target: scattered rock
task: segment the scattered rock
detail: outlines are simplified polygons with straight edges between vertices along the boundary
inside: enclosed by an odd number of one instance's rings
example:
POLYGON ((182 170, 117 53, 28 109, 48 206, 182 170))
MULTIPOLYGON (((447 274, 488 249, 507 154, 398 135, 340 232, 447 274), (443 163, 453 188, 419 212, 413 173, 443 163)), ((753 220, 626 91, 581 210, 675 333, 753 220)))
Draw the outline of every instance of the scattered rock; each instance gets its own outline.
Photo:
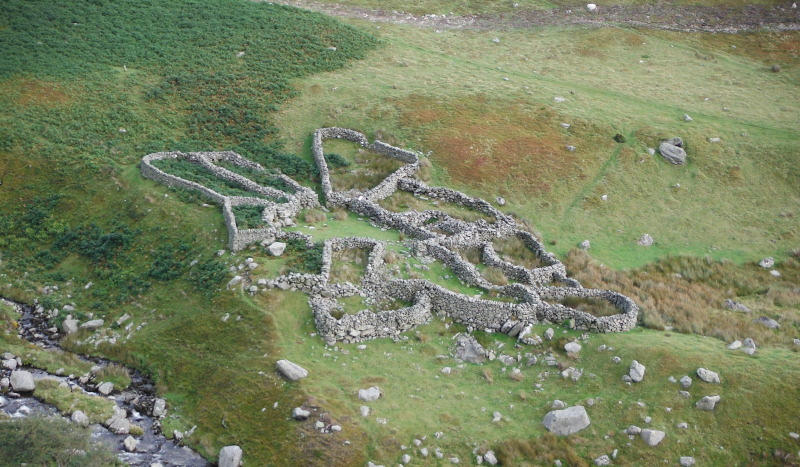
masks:
POLYGON ((506 200, 502 197, 498 196, 496 199, 496 203, 500 206, 504 206, 506 204, 506 200))
POLYGON ((722 398, 718 395, 713 395, 711 396, 707 396, 703 397, 700 401, 696 402, 696 407, 702 410, 713 411, 716 405, 722 398))
POLYGON ((31 373, 24 370, 16 370, 11 373, 9 380, 11 388, 16 392, 30 392, 35 390, 35 382, 31 373))
POLYGON ((82 329, 95 330, 103 326, 105 320, 101 319, 94 319, 81 324, 80 327, 82 329))
POLYGON ((128 436, 123 442, 124 447, 127 452, 134 452, 138 446, 139 445, 139 441, 138 441, 134 438, 132 436, 128 436))
POLYGON ((620 363, 621 362, 621 358, 617 356, 613 356, 615 357, 612 357, 612 362, 616 364, 620 363))
POLYGON ((626 138, 622 134, 618 133, 613 138, 615 142, 620 143, 624 143, 626 142, 626 138))
POLYGON ((735 301, 731 299, 726 299, 724 303, 724 308, 734 311, 738 311, 748 313, 752 311, 745 305, 741 303, 735 301))
POLYGON ((498 464, 498 460, 494 452, 490 450, 486 452, 483 456, 483 460, 487 462, 488 464, 493 466, 498 464))
POLYGON ((584 429, 590 425, 590 420, 583 406, 574 406, 563 410, 555 410, 548 413, 544 418, 543 423, 546 429, 558 435, 565 436, 572 434, 584 429))
POLYGON ((730 350, 735 350, 740 348, 741 346, 742 348, 742 342, 738 340, 735 340, 735 341, 728 345, 727 348, 730 350))
POLYGON ((551 328, 549 328, 545 331, 544 336, 545 340, 547 340, 549 341, 553 339, 554 335, 554 330, 551 328))
POLYGON ((630 435, 636 435, 640 434, 642 430, 639 426, 631 425, 626 429, 626 433, 630 435))
POLYGON ((795 432, 790 432, 789 435, 792 439, 796 440, 800 439, 800 434, 799 434, 795 432))
POLYGON ((592 3, 590 3, 586 5, 586 9, 589 11, 595 11, 597 7, 597 5, 592 3))
POLYGON ((608 455, 603 455, 593 460, 594 464, 598 466, 606 466, 611 465, 611 461, 608 455))
POLYGON ((66 335, 72 334, 78 331, 79 327, 79 323, 78 320, 72 319, 65 319, 62 323, 62 332, 66 335))
MULTIPOLYGON (((771 68, 771 71, 777 73, 781 71, 781 66, 777 64, 773 64, 771 68)), ((796 3, 793 3, 793 8, 796 8, 796 3)))
POLYGON ((649 234, 645 233, 638 239, 637 244, 641 246, 649 247, 649 246, 653 245, 654 241, 654 240, 649 234))
POLYGON ((155 398, 152 413, 153 417, 160 418, 166 415, 166 403, 165 399, 159 398, 155 398))
POLYGON ((771 268, 773 267, 775 263, 774 258, 770 257, 766 257, 759 262, 759 266, 763 268, 771 268))
POLYGON ((650 446, 655 446, 659 444, 665 437, 665 432, 657 430, 643 429, 640 434, 643 441, 650 446))
POLYGON ((677 424, 676 427, 680 429, 688 429, 688 423, 685 422, 681 422, 677 424))
POLYGON ((687 391, 680 390, 679 392, 678 390, 679 395, 683 396, 682 397, 688 398, 692 395, 687 391))
POLYGON ((218 467, 238 467, 241 465, 242 455, 243 454, 242 449, 236 445, 232 445, 223 447, 220 451, 219 456, 218 467))
POLYGON ((500 39, 496 37, 495 36, 492 40, 493 43, 500 43, 500 39))
POLYGON ((12 371, 16 369, 17 367, 17 363, 16 359, 8 359, 2 361, 2 369, 12 370, 12 371))
POLYGON ((236 275, 229 281, 226 287, 228 289, 230 289, 241 282, 242 280, 242 276, 236 275))
POLYGON ((99 385, 98 384, 97 391, 101 394, 107 396, 113 391, 114 387, 113 383, 109 382, 104 382, 99 385))
POLYGON ((554 400, 551 406, 551 408, 556 409, 562 409, 566 408, 566 403, 562 402, 564 401, 559 400, 555 399, 557 400, 554 400))
POLYGON ((370 408, 367 406, 360 406, 360 413, 362 417, 368 417, 370 413, 370 408))
POLYGON ((311 412, 300 407, 297 407, 293 409, 292 414, 292 418, 299 421, 306 420, 310 417, 311 412))
POLYGON ((588 240, 584 240, 579 244, 579 248, 583 250, 589 250, 591 246, 590 241, 588 240))
POLYGON ((682 377, 679 381, 681 385, 683 388, 687 388, 691 387, 692 383, 692 378, 687 375, 682 377))
POLYGON ((81 426, 87 426, 91 423, 85 413, 79 410, 75 410, 71 415, 71 421, 81 426))
POLYGON ((581 345, 576 342, 568 342, 564 347, 565 351, 569 353, 576 353, 580 352, 581 348, 581 345))
POLYGON ((276 364, 278 370, 288 379, 292 381, 296 381, 300 379, 304 378, 308 376, 308 371, 296 364, 287 360, 279 360, 276 364))
POLYGON ((555 102, 558 103, 562 103, 566 101, 566 98, 559 96, 555 96, 554 99, 555 102))
POLYGON ((684 467, 691 467, 695 465, 695 460, 693 457, 687 456, 682 456, 679 461, 681 466, 684 467))
POLYGON ((660 154, 669 162, 676 165, 683 165, 686 161, 687 155, 684 149, 678 146, 676 146, 667 142, 662 142, 658 149, 660 154))
POLYGON ((637 382, 642 382, 645 372, 645 366, 641 364, 634 359, 630 366, 629 375, 632 381, 637 382))
POLYGON ((771 329, 776 329, 780 327, 779 323, 773 319, 763 316, 754 320, 755 323, 761 324, 771 329))
POLYGON ((694 120, 687 114, 684 114, 683 119, 685 120, 683 121, 690 122, 694 120))
POLYGON ((487 354, 486 350, 481 345, 473 336, 468 336, 461 334, 456 340, 456 358, 466 362, 478 364, 482 363, 486 360, 487 354))
POLYGON ((281 256, 285 250, 287 245, 286 243, 282 242, 274 242, 267 248, 269 252, 272 256, 281 256))
POLYGON ((780 277, 781 275, 780 271, 776 270, 771 270, 770 273, 773 277, 780 277))
POLYGON ((360 389, 358 395, 359 399, 363 401, 368 402, 374 401, 381 397, 382 394, 380 389, 374 386, 366 389, 360 389))
POLYGON ((721 141, 721 138, 717 137, 709 137, 708 140, 708 142, 715 143, 717 143, 721 141))
POLYGON ((716 384, 720 384, 720 379, 718 373, 704 368, 698 368, 696 372, 699 378, 708 383, 716 384))

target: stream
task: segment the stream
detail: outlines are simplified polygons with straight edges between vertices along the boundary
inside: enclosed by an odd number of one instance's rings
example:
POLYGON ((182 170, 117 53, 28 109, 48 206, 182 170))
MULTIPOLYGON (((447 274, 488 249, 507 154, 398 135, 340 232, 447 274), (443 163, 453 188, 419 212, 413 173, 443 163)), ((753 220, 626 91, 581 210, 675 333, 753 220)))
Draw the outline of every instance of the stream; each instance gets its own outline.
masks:
MULTIPOLYGON (((149 377, 136 370, 127 368, 132 383, 128 388, 107 397, 115 402, 120 412, 124 411, 128 420, 144 429, 143 435, 133 437, 140 442, 133 452, 128 452, 123 445, 123 441, 129 434, 116 434, 100 424, 89 425, 92 440, 107 445, 121 461, 134 466, 150 466, 158 463, 166 467, 174 466, 197 467, 210 465, 203 457, 189 448, 166 438, 161 433, 161 421, 153 415, 153 406, 156 399, 155 387, 149 377)), ((46 311, 0 297, 0 302, 14 307, 20 313, 19 328, 20 336, 42 348, 52 348, 62 350, 58 343, 58 334, 48 321, 46 311)), ((12 397, 6 393, 0 397, 0 411, 7 413, 13 418, 33 416, 59 416, 59 412, 54 406, 46 404, 31 396, 12 397)), ((88 394, 99 395, 95 384, 77 375, 64 376, 52 374, 36 368, 24 366, 19 368, 31 372, 35 381, 43 379, 52 379, 64 382, 72 387, 78 386, 88 394)), ((81 359, 101 367, 112 363, 104 359, 79 355, 81 359)), ((11 370, 0 370, 0 377, 9 377, 11 370)))

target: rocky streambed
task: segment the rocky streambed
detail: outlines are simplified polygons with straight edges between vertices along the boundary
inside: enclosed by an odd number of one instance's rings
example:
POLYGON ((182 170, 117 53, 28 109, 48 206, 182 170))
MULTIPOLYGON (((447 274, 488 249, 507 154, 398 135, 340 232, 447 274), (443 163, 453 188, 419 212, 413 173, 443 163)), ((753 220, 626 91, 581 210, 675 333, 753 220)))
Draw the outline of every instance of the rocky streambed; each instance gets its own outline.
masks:
MULTIPOLYGON (((75 413, 70 417, 36 398, 36 390, 19 391, 13 386, 16 380, 18 387, 25 387, 24 378, 34 385, 45 380, 55 381, 59 387, 66 387, 72 391, 105 398, 114 402, 114 415, 103 422, 89 425, 93 440, 103 443, 115 452, 120 460, 134 466, 208 466, 208 462, 196 452, 178 442, 166 439, 161 432, 161 421, 166 414, 165 400, 157 398, 153 382, 137 370, 127 369, 131 380, 129 387, 116 391, 94 379, 95 374, 112 363, 107 360, 78 355, 82 359, 92 363, 92 370, 88 374, 76 375, 53 374, 27 365, 23 355, 15 355, 5 352, 0 367, 0 410, 13 418, 36 416, 64 416, 74 422, 87 424, 88 420, 75 413)), ((40 347, 63 351, 58 344, 58 330, 50 325, 46 311, 0 297, 2 302, 15 308, 21 316, 18 332, 19 336, 40 347)))

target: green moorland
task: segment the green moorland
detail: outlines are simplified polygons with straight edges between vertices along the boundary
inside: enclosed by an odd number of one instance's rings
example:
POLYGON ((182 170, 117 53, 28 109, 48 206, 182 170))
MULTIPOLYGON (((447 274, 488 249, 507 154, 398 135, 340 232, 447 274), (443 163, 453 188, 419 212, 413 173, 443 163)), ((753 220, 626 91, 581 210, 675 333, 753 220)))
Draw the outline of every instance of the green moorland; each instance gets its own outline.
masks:
MULTIPOLYGON (((92 341, 85 330, 64 340, 65 349, 105 356, 152 374, 170 410, 163 431, 198 429, 185 443, 214 460, 221 445, 242 445, 247 465, 285 465, 288 458, 309 465, 363 465, 369 460, 391 465, 408 452, 417 464, 446 465, 453 455, 469 466, 477 452, 493 448, 505 465, 548 465, 557 458, 578 466, 619 448, 616 465, 650 465, 692 454, 701 465, 795 463, 798 380, 800 371, 794 339, 800 327, 800 263, 796 255, 800 198, 797 33, 758 33, 730 36, 612 28, 549 28, 503 32, 443 31, 339 20, 287 7, 236 0, 193 1, 33 2, 6 0, 0 8, 0 295, 53 308, 74 303, 79 320, 98 315, 110 323, 128 312, 132 328, 113 325, 101 332, 118 343, 92 341), (579 334, 557 327, 557 339, 537 349, 516 349, 510 338, 477 332, 479 341, 502 354, 554 352, 560 364, 585 370, 577 383, 540 363, 513 377, 499 362, 459 367, 448 355, 460 326, 437 320, 395 341, 327 347, 316 335, 304 294, 276 291, 252 296, 225 288, 230 268, 252 255, 260 265, 252 279, 319 269, 319 246, 307 251, 292 243, 284 256, 273 259, 260 248, 216 256, 228 240, 220 211, 195 195, 143 180, 136 165, 145 153, 169 150, 232 150, 316 187, 308 145, 315 127, 347 126, 394 144, 431 154, 431 180, 491 200, 502 194, 509 202, 504 209, 534 227, 585 286, 618 289, 642 305, 642 328, 627 334, 592 335, 578 356, 564 355, 563 343, 579 334), (593 399, 590 428, 563 440, 546 435, 540 422, 554 398, 573 405, 593 399), (690 164, 677 168, 646 152, 662 138, 676 135, 686 139, 690 164), (654 449, 619 432, 648 416, 668 437, 654 449), (291 384, 275 374, 275 360, 292 359, 311 371, 307 379, 291 384), (360 417, 357 389, 376 384, 385 392, 367 418, 360 417), (633 358, 648 366, 644 382, 628 386, 620 380, 633 358), (760 349, 754 357, 725 349, 727 341, 755 337, 760 349), (290 409, 304 402, 319 409, 308 423, 288 421, 290 409), (320 434, 312 424, 324 412, 344 428, 340 433, 320 434), (709 393, 723 396, 717 412, 696 411, 693 403, 709 393), (722 385, 705 384, 692 375, 699 366, 721 372, 722 385), (686 400, 666 378, 687 375, 696 379, 686 400), (752 263, 769 254, 778 260, 779 278, 752 263), (722 309, 725 298, 736 298, 755 312, 748 314, 722 309), (424 436, 429 458, 401 448, 424 436), (773 331, 751 321, 761 315, 779 319, 782 327, 773 331), (591 256, 570 250, 585 237, 592 241, 591 256), (634 245, 644 231, 657 240, 650 250, 634 245), (504 415, 501 423, 491 423, 494 410, 504 415), (768 71, 772 63, 783 65, 780 74, 768 71), (616 350, 597 352, 602 343, 616 350), (44 285, 60 286, 46 295, 44 285)), ((311 210, 300 214, 297 228, 318 240, 354 234, 387 240, 401 277, 422 277, 462 293, 477 295, 437 262, 427 270, 407 253, 402 234, 377 228, 352 214, 311 210)), ((16 339, 14 313, 0 308, 0 351, 13 351, 34 366, 84 373, 86 364, 67 355, 40 351, 16 339)), ((507 9, 506 2, 420 2, 421 13, 442 5, 460 12, 492 12, 507 9)), ((325 148, 340 154, 341 171, 372 169, 343 143, 325 148)), ((337 275, 350 279, 364 260, 345 256, 337 275)), ((386 200, 393 208, 428 207, 417 199, 386 200)), ((242 209, 241 225, 259 226, 258 212, 242 209)), ((55 388, 46 388, 58 404, 88 403, 64 399, 55 388)), ((346 302, 350 313, 364 305, 357 297, 346 302)))

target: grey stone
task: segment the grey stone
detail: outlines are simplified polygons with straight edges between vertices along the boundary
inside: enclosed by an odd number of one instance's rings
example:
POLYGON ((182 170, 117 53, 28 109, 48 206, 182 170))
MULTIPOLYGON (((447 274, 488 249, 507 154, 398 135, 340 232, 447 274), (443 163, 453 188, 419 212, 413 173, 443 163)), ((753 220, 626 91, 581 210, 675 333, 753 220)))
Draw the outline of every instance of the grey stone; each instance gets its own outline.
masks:
POLYGON ((681 456, 679 460, 680 465, 683 467, 691 467, 695 465, 695 460, 693 457, 687 456, 681 456))
POLYGON ((645 373, 645 366, 634 359, 630 366, 629 371, 629 376, 633 382, 640 382, 643 380, 645 373))
POLYGON ((409 464, 411 461, 411 456, 407 454, 404 454, 401 458, 402 463, 405 464, 409 464))
POLYGON ((241 464, 243 454, 242 449, 236 445, 232 445, 223 447, 220 451, 219 456, 218 467, 239 467, 241 464))
POLYGON ((653 245, 654 241, 654 240, 649 234, 645 233, 637 240, 637 245, 648 247, 653 245))
POLYGON ((16 392, 29 392, 35 390, 35 382, 31 373, 24 370, 14 370, 10 376, 10 387, 16 392))
POLYGON ((228 289, 230 289, 236 285, 242 282, 242 276, 236 275, 229 281, 226 287, 228 289))
POLYGON ((80 327, 81 329, 94 330, 95 330, 103 326, 105 320, 101 319, 94 319, 81 324, 80 327))
POLYGON ((721 138, 717 137, 711 137, 707 138, 708 142, 715 143, 717 143, 721 141, 721 138))
POLYGON ((594 464, 598 466, 606 466, 611 465, 611 460, 608 455, 603 455, 593 460, 594 464))
POLYGON ((269 252, 272 256, 281 256, 284 252, 286 248, 286 243, 280 242, 274 242, 267 248, 269 252))
POLYGON ((665 437, 665 432, 657 430, 643 429, 640 434, 643 441, 650 446, 655 446, 659 444, 665 437))
POLYGON ((62 332, 66 335, 72 334, 78 331, 79 327, 79 323, 78 320, 72 319, 65 319, 62 323, 62 332))
POLYGON ((486 360, 487 352, 476 339, 472 336, 459 335, 456 342, 456 358, 466 362, 479 364, 484 362, 486 360))
POLYGON ((368 417, 370 413, 370 408, 367 406, 360 406, 360 413, 362 417, 368 417))
POLYGON ((626 429, 626 433, 630 435, 636 435, 640 434, 642 430, 639 426, 631 425, 626 429))
POLYGON ((588 240, 584 240, 579 244, 579 248, 583 250, 589 250, 591 247, 590 241, 588 240))
POLYGON ((493 466, 498 464, 498 460, 494 452, 490 450, 486 452, 483 456, 483 460, 487 462, 488 464, 493 466))
POLYGON ((578 353, 581 349, 581 345, 576 342, 570 342, 566 344, 565 343, 564 350, 570 353, 578 353))
POLYGON ((551 328, 549 328, 545 331, 544 336, 545 340, 552 340, 554 336, 554 330, 551 328))
POLYGON ((559 400, 555 399, 557 400, 554 400, 551 406, 551 408, 556 409, 562 409, 566 408, 566 403, 562 402, 564 401, 559 400))
POLYGON ((109 382, 102 382, 97 388, 98 392, 103 395, 109 395, 114 390, 114 386, 113 383, 109 382))
POLYGON ((71 415, 71 421, 81 426, 87 426, 91 423, 85 413, 79 410, 75 410, 71 415))
POLYGON ((756 345, 753 339, 751 338, 745 338, 743 342, 743 347, 746 348, 756 349, 756 345))
POLYGON ((683 397, 688 398, 692 395, 687 391, 679 390, 678 393, 683 397))
POLYGON ((128 434, 130 430, 131 425, 128 419, 123 416, 115 415, 107 420, 105 423, 106 427, 113 433, 118 434, 128 434))
POLYGON ((166 413, 166 403, 165 399, 160 398, 156 398, 154 402, 153 408, 152 415, 157 418, 163 417, 166 413))
POLYGON ((131 436, 127 436, 123 442, 124 447, 127 452, 134 452, 138 446, 139 442, 134 438, 131 436))
POLYGON ((676 165, 683 165, 686 161, 687 155, 684 149, 680 147, 674 145, 667 142, 662 142, 658 149, 660 154, 669 162, 676 165))
POLYGON ((496 199, 496 203, 500 206, 504 206, 506 204, 506 200, 502 197, 498 196, 496 199))
POLYGON ((701 410, 712 411, 714 410, 716 405, 722 398, 718 395, 714 395, 708 396, 703 397, 700 401, 696 402, 696 407, 701 410))
POLYGON ((11 370, 15 370, 17 367, 17 363, 16 359, 10 359, 6 360, 2 360, 2 368, 4 369, 11 370))
POLYGON ((679 381, 681 385, 683 388, 687 388, 691 387, 692 383, 692 378, 687 375, 682 377, 679 381))
POLYGON ((735 340, 735 341, 728 345, 727 348, 730 350, 735 350, 740 348, 741 346, 742 348, 742 342, 738 340, 735 340))
POLYGON ((310 416, 311 412, 300 407, 297 407, 293 409, 292 413, 292 417, 296 420, 307 420, 310 416))
POLYGON ((743 304, 735 301, 731 299, 726 299, 723 306, 727 309, 734 311, 746 312, 747 313, 752 312, 749 308, 743 304))
POLYGON ((617 356, 613 356, 615 357, 612 357, 612 362, 616 364, 620 363, 621 362, 621 358, 617 356))
POLYGON ((681 422, 676 425, 677 428, 682 429, 688 429, 688 423, 684 422, 681 422))
POLYGON ((358 393, 359 399, 363 401, 368 402, 374 401, 381 397, 382 395, 380 388, 375 386, 365 389, 360 389, 358 393))
POLYGON ((288 379, 292 381, 296 381, 304 378, 308 376, 308 371, 296 364, 290 361, 286 360, 279 360, 276 364, 278 371, 284 376, 288 379))
POLYGON ((773 319, 763 316, 754 320, 755 323, 761 324, 771 329, 776 329, 780 327, 779 323, 773 319))
POLYGON ((683 119, 685 120, 683 121, 690 122, 694 120, 687 114, 684 114, 683 119))
POLYGON ((565 436, 572 434, 584 429, 590 425, 590 420, 583 406, 575 406, 561 410, 555 410, 548 413, 544 418, 543 423, 546 429, 558 435, 565 436))
POLYGON ((10 381, 8 377, 2 377, 4 378, 0 378, 0 389, 5 389, 9 388, 10 384, 10 381))
POLYGON ((697 374, 699 378, 708 383, 716 384, 720 384, 720 379, 718 373, 704 368, 697 368, 697 374))
POLYGON ((774 258, 770 257, 766 257, 759 262, 759 266, 763 268, 771 268, 773 267, 775 263, 774 258))

